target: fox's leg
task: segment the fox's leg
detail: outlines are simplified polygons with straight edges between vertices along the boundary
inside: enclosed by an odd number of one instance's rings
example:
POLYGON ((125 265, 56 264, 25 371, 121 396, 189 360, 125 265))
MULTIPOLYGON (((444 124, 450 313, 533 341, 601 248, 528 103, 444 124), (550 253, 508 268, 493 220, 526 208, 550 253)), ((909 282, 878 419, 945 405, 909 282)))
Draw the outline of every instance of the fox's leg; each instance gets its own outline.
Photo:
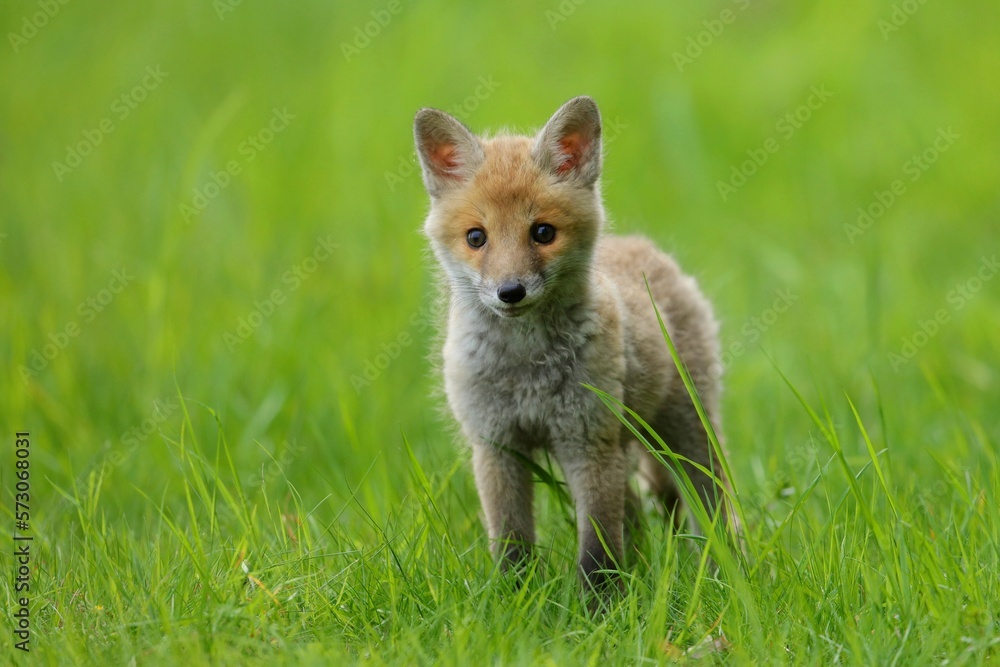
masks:
POLYGON ((491 444, 475 443, 473 447, 473 465, 477 488, 484 513, 491 544, 491 550, 505 571, 522 563, 530 552, 535 536, 532 506, 533 498, 533 486, 531 472, 521 459, 513 452, 491 444))
POLYGON ((643 519, 642 500, 631 484, 627 482, 625 492, 624 531, 625 544, 630 547, 634 547, 639 543, 642 536, 643 526, 643 519))
POLYGON ((591 587, 600 590, 613 582, 617 584, 621 581, 614 573, 622 562, 623 550, 623 529, 628 468, 627 456, 622 448, 615 444, 598 448, 593 452, 578 448, 556 451, 556 456, 562 469, 575 504, 579 549, 578 556, 579 574, 591 587))
MULTIPOLYGON (((725 492, 717 480, 723 480, 723 473, 704 428, 693 404, 686 392, 679 396, 675 394, 661 410, 652 425, 658 434, 673 452, 695 462, 714 473, 714 479, 686 461, 682 466, 711 516, 717 507, 725 507, 725 492)), ((659 498, 669 516, 673 512, 675 525, 677 521, 676 511, 680 496, 670 472, 648 452, 641 462, 641 473, 649 482, 652 490, 659 498)))
MULTIPOLYGON (((646 483, 650 492, 665 516, 673 524, 674 528, 680 528, 680 505, 681 497, 669 470, 648 451, 643 447, 639 460, 639 475, 646 483)), ((658 431, 661 437, 666 437, 658 431)))

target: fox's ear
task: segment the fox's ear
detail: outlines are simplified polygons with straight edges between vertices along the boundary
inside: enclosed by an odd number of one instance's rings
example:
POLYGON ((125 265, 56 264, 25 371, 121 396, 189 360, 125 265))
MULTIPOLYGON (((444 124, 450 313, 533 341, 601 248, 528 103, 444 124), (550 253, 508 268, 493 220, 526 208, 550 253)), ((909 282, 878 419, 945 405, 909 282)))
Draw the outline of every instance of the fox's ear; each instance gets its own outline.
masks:
POLYGON ((451 188, 458 187, 469 180, 484 160, 484 154, 480 142, 461 122, 446 113, 436 109, 424 108, 417 113, 414 123, 414 137, 422 169, 424 183, 428 193, 433 197, 439 196, 451 188))
POLYGON ((574 180, 587 187, 593 186, 601 173, 601 120, 598 108, 592 97, 582 96, 567 101, 552 117, 536 137, 532 154, 538 165, 564 180, 574 180))

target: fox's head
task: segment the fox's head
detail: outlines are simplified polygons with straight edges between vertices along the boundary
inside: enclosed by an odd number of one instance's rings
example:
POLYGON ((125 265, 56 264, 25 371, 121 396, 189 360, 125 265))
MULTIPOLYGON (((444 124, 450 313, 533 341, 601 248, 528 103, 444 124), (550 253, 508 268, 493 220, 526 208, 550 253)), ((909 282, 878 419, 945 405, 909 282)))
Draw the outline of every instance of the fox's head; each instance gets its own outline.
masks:
POLYGON ((597 106, 590 97, 577 97, 564 104, 535 137, 502 135, 491 138, 476 137, 459 121, 438 109, 422 109, 415 118, 415 141, 431 206, 424 228, 437 258, 446 271, 456 304, 486 309, 502 317, 518 317, 541 304, 569 297, 583 289, 597 238, 604 221, 599 189, 601 165, 601 121, 597 106))

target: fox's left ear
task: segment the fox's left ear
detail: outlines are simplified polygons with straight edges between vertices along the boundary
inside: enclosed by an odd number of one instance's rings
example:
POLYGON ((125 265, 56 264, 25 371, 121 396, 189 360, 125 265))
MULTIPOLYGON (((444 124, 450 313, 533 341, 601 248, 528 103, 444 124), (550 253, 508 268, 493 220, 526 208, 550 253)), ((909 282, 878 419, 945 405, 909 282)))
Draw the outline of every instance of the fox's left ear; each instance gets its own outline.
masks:
POLYGON ((574 180, 587 187, 593 186, 601 173, 601 122, 599 109, 591 97, 581 96, 569 100, 556 112, 536 137, 532 154, 538 165, 564 180, 574 180))

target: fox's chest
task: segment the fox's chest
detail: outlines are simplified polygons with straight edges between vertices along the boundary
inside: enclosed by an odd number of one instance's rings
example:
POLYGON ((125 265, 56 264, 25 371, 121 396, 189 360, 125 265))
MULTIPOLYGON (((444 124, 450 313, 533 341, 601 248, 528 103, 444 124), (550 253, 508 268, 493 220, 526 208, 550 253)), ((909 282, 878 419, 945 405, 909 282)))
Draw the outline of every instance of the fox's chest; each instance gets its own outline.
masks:
POLYGON ((450 405, 466 431, 484 440, 529 447, 550 445, 553 439, 577 436, 575 432, 585 430, 589 415, 599 408, 597 398, 582 384, 598 382, 586 361, 585 348, 589 341, 583 332, 546 331, 543 336, 522 330, 520 335, 501 335, 498 331, 480 330, 449 331, 444 353, 446 388, 450 405))

